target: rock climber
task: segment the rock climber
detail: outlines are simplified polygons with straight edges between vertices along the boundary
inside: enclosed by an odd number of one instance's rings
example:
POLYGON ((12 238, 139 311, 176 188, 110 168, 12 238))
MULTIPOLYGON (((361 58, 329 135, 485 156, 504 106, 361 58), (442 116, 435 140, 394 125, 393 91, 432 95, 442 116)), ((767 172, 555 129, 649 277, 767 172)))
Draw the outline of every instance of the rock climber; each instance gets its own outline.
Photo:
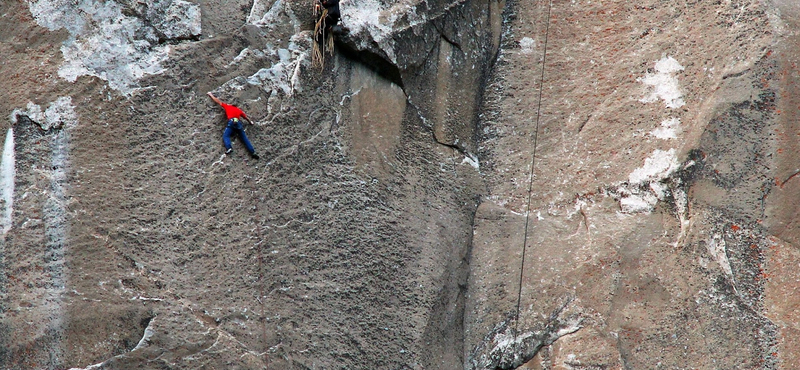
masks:
POLYGON ((238 135, 243 143, 254 159, 259 159, 259 155, 255 151, 251 143, 247 137, 242 124, 242 119, 247 120, 252 126, 254 122, 239 108, 233 105, 224 103, 210 92, 206 93, 213 101, 221 106, 225 111, 228 120, 226 128, 223 134, 223 140, 226 150, 225 154, 229 154, 232 152, 231 135, 238 135))

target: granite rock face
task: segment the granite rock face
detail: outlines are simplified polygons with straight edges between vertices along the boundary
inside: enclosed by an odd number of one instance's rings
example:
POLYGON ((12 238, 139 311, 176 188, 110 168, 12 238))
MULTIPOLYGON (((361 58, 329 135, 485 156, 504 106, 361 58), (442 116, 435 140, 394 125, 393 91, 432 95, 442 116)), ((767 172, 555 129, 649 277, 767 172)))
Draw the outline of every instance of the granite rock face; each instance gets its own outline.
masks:
POLYGON ((322 67, 312 65, 313 2, 306 0, 147 0, 19 0, 0 3, 0 111, 7 121, 0 175, 0 369, 225 369, 523 369, 798 368, 798 324, 797 177, 797 21, 800 9, 791 1, 550 1, 342 0, 342 22, 346 28, 322 67), (262 159, 252 160, 238 139, 230 156, 221 147, 224 112, 204 95, 209 91, 246 111, 256 124, 246 130, 262 159))
POLYGON ((662 2, 561 2, 509 3, 500 53, 483 102, 481 169, 489 189, 483 205, 477 209, 465 323, 465 367, 477 369, 516 368, 556 369, 569 368, 637 369, 652 368, 791 368, 796 361, 792 349, 794 327, 783 313, 795 305, 774 290, 773 270, 786 263, 775 251, 792 251, 789 241, 777 230, 792 222, 772 210, 791 206, 783 198, 794 179, 783 163, 796 134, 787 124, 786 100, 794 91, 781 80, 791 70, 793 9, 783 4, 766 2, 700 2, 681 4, 662 2))

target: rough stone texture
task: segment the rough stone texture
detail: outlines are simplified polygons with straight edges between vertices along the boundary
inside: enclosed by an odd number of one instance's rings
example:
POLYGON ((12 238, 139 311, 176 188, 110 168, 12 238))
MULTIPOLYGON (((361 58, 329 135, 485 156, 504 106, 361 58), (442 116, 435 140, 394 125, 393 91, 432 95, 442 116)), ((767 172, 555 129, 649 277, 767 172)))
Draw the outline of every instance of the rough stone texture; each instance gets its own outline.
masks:
MULTIPOLYGON (((102 48, 94 54, 105 69, 61 79, 58 72, 68 63, 59 47, 111 34, 117 8, 126 22, 147 24, 170 38, 164 27, 182 28, 146 4, 108 1, 88 14, 98 27, 84 33, 49 25, 30 14, 41 2, 3 3, 4 20, 26 28, 3 33, 4 72, 10 88, 3 91, 3 109, 13 123, 17 152, 13 224, 3 241, 1 368, 38 368, 455 368, 463 362, 463 307, 473 212, 482 187, 472 158, 434 140, 432 120, 419 111, 430 111, 431 102, 409 104, 405 90, 350 57, 337 56, 321 71, 309 66, 311 4, 301 0, 262 3, 200 2, 203 35, 172 38, 164 46, 152 44, 147 34, 118 39, 138 46, 134 61, 154 61, 143 74, 117 73, 126 49, 102 48), (241 106, 258 124, 247 131, 263 159, 252 161, 237 142, 232 156, 222 156, 220 137, 224 121, 221 110, 204 95, 209 91, 241 106), (70 97, 76 125, 52 125, 45 111, 62 97, 70 97), (270 24, 259 23, 269 14, 270 24), (39 68, 18 68, 25 63, 39 68)), ((46 16, 85 18, 79 10, 99 4, 84 2, 76 8, 64 5, 46 16)), ((435 76, 439 61, 436 57, 425 72, 435 76)), ((463 128, 473 131, 474 117, 463 128)))
POLYGON ((515 368, 524 360, 529 368, 792 368, 795 332, 788 315, 791 284, 775 284, 767 272, 777 259, 791 260, 791 254, 774 255, 788 246, 772 230, 791 227, 789 217, 772 214, 788 207, 784 191, 794 176, 784 168, 783 147, 796 140, 781 138, 789 131, 783 98, 793 95, 787 84, 779 85, 790 54, 790 8, 779 3, 753 2, 585 2, 538 1, 509 3, 502 47, 484 100, 482 171, 489 187, 488 205, 479 206, 476 220, 490 218, 482 213, 500 206, 518 216, 492 219, 496 222, 476 223, 467 310, 465 354, 467 368, 515 368), (527 347, 521 338, 552 334, 554 319, 570 321, 568 316, 558 315, 566 299, 580 318, 580 328, 553 341, 527 347), (479 266, 495 266, 497 258, 485 247, 498 242, 497 229, 527 229, 526 241, 506 236, 503 243, 516 243, 516 249, 504 246, 517 262, 489 272, 479 266), (504 281, 511 285, 500 291, 483 289, 484 281, 504 281))
POLYGON ((334 369, 665 369, 669 368, 788 369, 800 367, 798 312, 798 175, 797 22, 800 10, 792 1, 611 1, 381 0, 341 1, 342 19, 350 33, 338 37, 335 52, 322 69, 311 66, 312 1, 302 0, 170 1, 16 0, 0 2, 0 116, 8 117, 3 161, 0 260, 0 369, 334 369), (209 91, 243 108, 257 123, 247 131, 262 159, 253 161, 237 141, 232 155, 223 155, 220 137, 225 116, 204 94, 209 91))

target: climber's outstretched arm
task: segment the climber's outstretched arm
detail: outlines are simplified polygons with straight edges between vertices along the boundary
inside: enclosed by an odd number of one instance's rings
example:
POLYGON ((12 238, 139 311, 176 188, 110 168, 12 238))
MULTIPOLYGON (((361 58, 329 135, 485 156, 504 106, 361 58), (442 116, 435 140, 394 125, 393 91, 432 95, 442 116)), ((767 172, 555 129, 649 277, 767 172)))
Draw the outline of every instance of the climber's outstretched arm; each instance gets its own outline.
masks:
POLYGON ((223 104, 221 100, 220 100, 216 97, 210 92, 207 92, 207 95, 216 103, 220 105, 222 105, 223 104))

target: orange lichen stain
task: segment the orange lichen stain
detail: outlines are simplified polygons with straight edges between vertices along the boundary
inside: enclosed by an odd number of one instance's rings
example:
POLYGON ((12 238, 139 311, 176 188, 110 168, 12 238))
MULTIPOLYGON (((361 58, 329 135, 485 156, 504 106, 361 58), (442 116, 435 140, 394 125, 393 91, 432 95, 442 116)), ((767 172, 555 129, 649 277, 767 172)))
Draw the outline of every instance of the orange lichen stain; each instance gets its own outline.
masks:
POLYGON ((741 229, 740 228, 740 227, 734 224, 732 224, 731 227, 731 229, 735 232, 741 229))

